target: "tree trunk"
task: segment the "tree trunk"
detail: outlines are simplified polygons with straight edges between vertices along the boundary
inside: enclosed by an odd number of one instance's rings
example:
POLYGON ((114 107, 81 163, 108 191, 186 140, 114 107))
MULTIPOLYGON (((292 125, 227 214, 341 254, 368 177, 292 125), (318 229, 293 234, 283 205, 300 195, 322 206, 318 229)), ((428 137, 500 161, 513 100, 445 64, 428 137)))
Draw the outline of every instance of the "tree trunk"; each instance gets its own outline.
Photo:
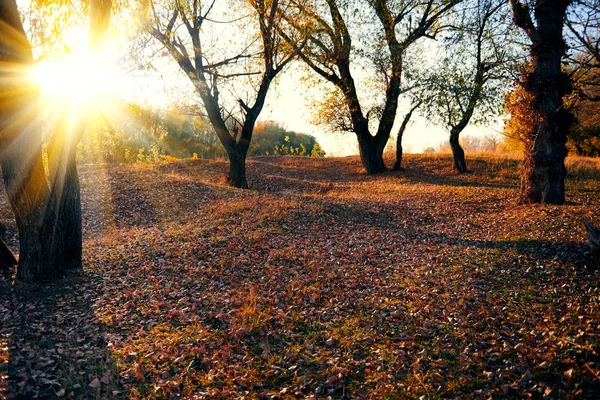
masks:
POLYGON ((453 155, 454 168, 457 172, 462 174, 469 172, 467 168, 465 158, 465 154, 459 142, 459 138, 460 132, 456 128, 452 128, 450 135, 450 140, 449 140, 453 155))
POLYGON ((47 146, 48 160, 48 167, 50 174, 50 185, 52 198, 57 207, 56 234, 61 236, 57 243, 61 248, 60 252, 63 264, 67 270, 82 269, 82 224, 80 186, 76 163, 76 156, 77 144, 82 137, 87 123, 85 118, 74 124, 67 122, 72 120, 66 112, 61 123, 57 126, 47 146))
POLYGON ((401 125, 398 132, 396 144, 396 159, 395 163, 393 167, 394 170, 402 170, 402 158, 403 154, 402 141, 403 135, 410 120, 414 111, 421 105, 421 101, 415 105, 413 107, 405 116, 401 125))
POLYGON ((246 177, 246 158, 248 147, 238 144, 236 144, 228 153, 230 164, 230 168, 227 180, 228 184, 234 187, 244 189, 248 189, 248 185, 246 177))
POLYGON ((60 255, 62 263, 67 270, 74 270, 82 268, 82 220, 80 190, 80 186, 76 164, 76 156, 75 151, 70 151, 70 154, 66 154, 62 160, 52 185, 52 197, 57 207, 56 228, 56 232, 61 238, 60 242, 57 241, 57 245, 61 247, 60 255))
POLYGON ((532 95, 532 107, 535 121, 526 134, 532 139, 530 145, 526 148, 521 171, 521 185, 519 201, 523 203, 563 204, 565 200, 564 183, 567 172, 564 163, 567 153, 566 142, 570 127, 574 120, 572 114, 564 108, 563 99, 571 90, 569 77, 561 71, 561 60, 565 53, 566 46, 562 36, 563 25, 566 9, 572 0, 535 1, 535 17, 537 21, 537 28, 532 24, 528 9, 512 1, 515 22, 527 32, 532 42, 530 51, 533 59, 532 71, 525 76, 524 89, 532 95))
POLYGON ((31 146, 36 140, 29 140, 23 135, 15 140, 8 149, 3 152, 0 163, 2 167, 5 185, 9 200, 14 213, 19 235, 19 262, 17 272, 17 280, 27 283, 32 283, 55 279, 63 276, 64 272, 61 263, 57 262, 54 232, 54 223, 55 209, 53 204, 50 200, 41 154, 41 134, 40 132, 39 151, 34 151, 31 146), (27 155, 27 161, 23 162, 23 154, 27 155))
MULTIPOLYGON (((48 152, 50 175, 50 184, 52 200, 56 206, 56 223, 54 231, 56 239, 57 256, 66 270, 82 269, 82 216, 80 186, 76 162, 77 145, 83 136, 88 123, 87 116, 76 116, 81 119, 71 127, 65 122, 58 126, 48 146, 48 152)), ((112 0, 92 0, 90 4, 90 23, 89 46, 92 51, 101 47, 108 31, 112 5, 112 0)), ((72 120, 66 114, 63 121, 72 120)))
POLYGON ((0 61, 24 67, 2 72, 2 83, 0 87, 0 161, 6 190, 11 207, 14 213, 19 235, 20 256, 17 272, 17 280, 30 283, 59 278, 64 275, 64 269, 57 259, 54 233, 56 209, 50 195, 42 155, 42 136, 39 112, 39 90, 30 83, 24 75, 26 70, 33 62, 31 49, 21 24, 15 1, 0 2, 0 61))
POLYGON ((383 150, 380 145, 379 147, 374 138, 368 133, 357 134, 359 147, 359 150, 362 163, 367 173, 371 175, 384 172, 386 169, 383 159, 383 150))
POLYGON ((393 167, 393 170, 402 170, 402 162, 403 152, 402 143, 403 129, 401 129, 398 133, 396 144, 396 159, 395 163, 393 167))
POLYGON ((68 158, 62 196, 63 201, 60 204, 59 214, 60 224, 64 230, 63 235, 65 240, 64 255, 65 265, 67 269, 82 269, 82 214, 80 190, 80 185, 76 163, 76 155, 74 150, 68 158))

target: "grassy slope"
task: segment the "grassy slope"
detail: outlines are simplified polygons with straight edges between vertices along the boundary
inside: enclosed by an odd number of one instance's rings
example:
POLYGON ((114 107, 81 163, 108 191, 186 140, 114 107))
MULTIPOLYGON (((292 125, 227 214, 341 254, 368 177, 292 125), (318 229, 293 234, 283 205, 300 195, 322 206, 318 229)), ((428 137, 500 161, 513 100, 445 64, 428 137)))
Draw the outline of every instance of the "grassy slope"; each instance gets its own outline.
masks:
MULTIPOLYGON (((390 172, 374 177, 363 175, 357 158, 302 159, 279 157, 249 159, 249 192, 227 188, 222 177, 226 163, 191 160, 160 166, 82 166, 81 173, 85 220, 85 274, 48 287, 11 288, 5 279, 0 288, 0 371, 7 395, 87 398, 188 396, 202 398, 283 398, 324 397, 344 398, 482 397, 495 396, 569 398, 593 397, 600 388, 599 331, 600 308, 598 271, 584 267, 592 262, 585 246, 582 216, 600 222, 600 163, 584 159, 571 162, 567 206, 516 206, 517 161, 498 158, 469 159, 474 174, 460 177, 452 172, 450 157, 407 156, 405 172, 390 172)), ((5 203, 0 206, 0 217, 11 215, 5 203)))

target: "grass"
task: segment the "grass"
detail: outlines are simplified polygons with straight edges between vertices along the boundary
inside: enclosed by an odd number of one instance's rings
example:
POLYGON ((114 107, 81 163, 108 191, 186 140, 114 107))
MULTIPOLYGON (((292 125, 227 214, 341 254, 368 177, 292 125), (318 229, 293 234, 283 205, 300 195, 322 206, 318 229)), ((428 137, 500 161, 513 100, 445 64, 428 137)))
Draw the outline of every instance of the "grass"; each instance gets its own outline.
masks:
MULTIPOLYGON (((407 155, 405 171, 366 176, 357 157, 314 159, 283 157, 261 157, 248 160, 249 190, 231 189, 224 184, 225 161, 185 160, 165 165, 135 166, 85 165, 80 168, 84 214, 84 273, 52 285, 33 288, 11 287, 9 281, 2 281, 0 373, 6 397, 125 398, 401 398, 488 397, 594 398, 600 389, 598 346, 600 307, 598 272, 586 247, 582 218, 600 221, 600 165, 596 159, 568 159, 567 206, 516 206, 519 159, 476 155, 467 160, 474 174, 455 175, 449 156, 407 155)), ((0 215, 8 220, 7 203, 2 201, 0 215)))

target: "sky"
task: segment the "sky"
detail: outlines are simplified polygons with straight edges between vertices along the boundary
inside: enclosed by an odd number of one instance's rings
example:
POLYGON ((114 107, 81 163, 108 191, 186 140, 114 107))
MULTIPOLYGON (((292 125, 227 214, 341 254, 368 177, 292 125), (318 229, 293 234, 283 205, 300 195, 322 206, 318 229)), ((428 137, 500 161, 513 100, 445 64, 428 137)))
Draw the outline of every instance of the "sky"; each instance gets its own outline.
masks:
MULTIPOLYGON (((337 133, 328 131, 327 127, 312 124, 314 112, 313 104, 315 97, 319 99, 324 88, 320 86, 314 87, 307 86, 299 81, 304 72, 297 66, 292 66, 279 75, 269 92, 265 106, 258 121, 272 121, 280 123, 289 130, 313 135, 329 156, 345 156, 358 154, 358 147, 356 137, 353 133, 337 133)), ((181 72, 171 59, 166 58, 154 63, 156 71, 137 71, 127 73, 132 87, 129 91, 137 101, 147 102, 155 107, 165 106, 165 99, 198 99, 189 81, 181 72)), ((424 116, 414 115, 403 137, 403 148, 406 153, 421 153, 428 148, 438 148, 440 144, 448 141, 449 129, 429 123, 424 116)), ((461 134, 467 136, 485 137, 489 135, 497 137, 501 136, 504 120, 500 118, 488 125, 469 125, 461 134)), ((404 115, 408 110, 408 105, 400 103, 393 133, 395 135, 404 115)))
MULTIPOLYGON (((339 156, 358 154, 358 147, 354 133, 331 133, 326 127, 313 124, 314 106, 314 99, 320 99, 327 83, 309 87, 299 80, 306 72, 297 65, 293 64, 279 75, 268 94, 266 104, 258 121, 273 121, 279 123, 289 130, 314 135, 328 155, 339 156)), ((154 69, 146 70, 133 69, 131 63, 118 63, 118 54, 114 52, 106 57, 113 57, 115 62, 109 67, 103 65, 104 71, 92 71, 79 79, 92 79, 96 88, 104 90, 114 90, 117 95, 131 101, 146 103, 155 108, 165 108, 174 103, 181 101, 191 102, 199 100, 189 80, 179 69, 175 62, 167 56, 155 58, 152 64, 154 69), (107 68, 111 68, 110 75, 113 82, 107 82, 107 68)), ((65 41, 73 43, 74 67, 71 71, 64 63, 59 67, 46 68, 39 79, 47 81, 46 90, 61 92, 61 86, 67 86, 71 89, 77 89, 78 85, 89 91, 89 84, 79 84, 75 75, 86 68, 76 63, 81 63, 81 57, 77 58, 77 45, 81 46, 87 43, 85 30, 64 33, 68 36, 65 41), (59 70, 63 71, 61 77, 59 70)), ((430 124, 424 116, 416 115, 404 134, 403 143, 404 151, 408 153, 419 153, 430 147, 438 148, 440 144, 448 140, 448 128, 430 124)), ((482 137, 489 135, 498 137, 502 131, 503 121, 499 120, 489 126, 468 126, 461 134, 482 137)), ((408 107, 401 102, 398 110, 394 135, 408 107)), ((29 0, 18 0, 18 5, 23 8, 28 6, 29 0)), ((121 51, 127 49, 121 42, 121 51)))

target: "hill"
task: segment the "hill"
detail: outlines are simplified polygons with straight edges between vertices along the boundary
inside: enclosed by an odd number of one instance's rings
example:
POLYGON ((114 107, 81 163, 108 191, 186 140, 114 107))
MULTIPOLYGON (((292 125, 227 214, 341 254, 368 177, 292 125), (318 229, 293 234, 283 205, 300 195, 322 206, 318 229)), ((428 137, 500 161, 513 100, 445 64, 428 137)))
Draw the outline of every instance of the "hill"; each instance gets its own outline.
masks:
MULTIPOLYGON (((12 286, 7 276, 0 282, 0 375, 5 397, 14 398, 170 398, 372 398, 505 397, 594 398, 600 390, 599 325, 600 318, 599 277, 586 248, 582 217, 600 222, 600 162, 589 159, 570 160, 566 206, 515 206, 518 184, 516 159, 473 157, 467 161, 475 174, 455 175, 450 156, 406 156, 406 171, 366 176, 357 157, 327 158, 260 157, 248 159, 249 190, 231 189, 224 184, 225 161, 187 160, 165 165, 83 165, 80 169, 84 215, 84 274, 42 287, 12 286)), ((8 222, 11 212, 3 195, 0 205, 0 217, 8 222)), ((14 225, 9 225, 9 242, 14 246, 14 225)))

